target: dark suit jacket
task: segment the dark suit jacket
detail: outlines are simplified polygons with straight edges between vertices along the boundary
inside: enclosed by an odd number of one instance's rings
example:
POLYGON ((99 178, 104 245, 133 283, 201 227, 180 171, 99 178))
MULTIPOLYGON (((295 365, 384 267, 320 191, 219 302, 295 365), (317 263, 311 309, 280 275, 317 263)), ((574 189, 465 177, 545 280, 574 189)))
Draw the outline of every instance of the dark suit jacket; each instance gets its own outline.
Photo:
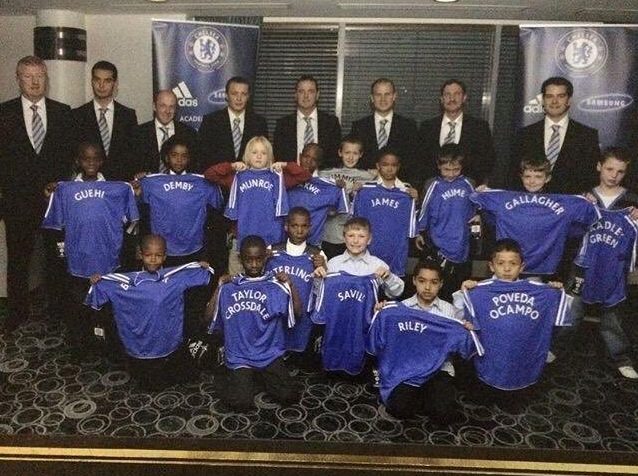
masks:
POLYGON ((244 119, 244 126, 241 145, 238 157, 235 157, 234 145, 232 137, 232 127, 228 113, 228 108, 224 108, 204 116, 199 132, 199 140, 202 157, 202 169, 204 170, 212 165, 223 162, 231 162, 242 159, 247 142, 252 138, 258 136, 268 137, 268 126, 265 118, 257 114, 247 110, 244 119))
POLYGON ((70 177, 73 153, 75 145, 73 139, 73 124, 70 106, 46 98, 46 115, 47 121, 45 138, 40 153, 36 154, 29 139, 24 121, 20 97, 0 104, 0 184, 5 205, 5 216, 16 219, 37 221, 41 220, 45 202, 43 191, 46 183, 70 177))
MULTIPOLYGON (((464 113, 459 144, 464 153, 463 175, 472 179, 478 184, 482 184, 489 176, 495 163, 496 157, 491 132, 487 122, 464 113)), ((439 141, 443 116, 439 115, 423 122, 420 128, 420 135, 422 151, 421 155, 424 160, 422 172, 426 174, 425 178, 431 177, 437 174, 436 157, 440 150, 440 145, 439 141)))
MULTIPOLYGON (((133 152, 135 127, 137 127, 137 118, 135 110, 114 101, 114 118, 109 151, 101 171, 107 179, 118 180, 130 180, 134 172, 133 162, 134 158, 133 152)), ((78 140, 95 143, 101 146, 102 142, 98 124, 98 119, 95 113, 93 100, 72 111, 77 128, 78 140)))
MULTIPOLYGON (((394 113, 388 139, 387 146, 391 148, 398 153, 402 163, 399 175, 401 179, 407 180, 413 176, 413 171, 415 156, 415 147, 418 137, 416 122, 409 118, 394 113)), ((375 167, 375 158, 378 151, 377 132, 373 114, 371 114, 352 123, 351 134, 358 136, 364 142, 364 155, 360 162, 362 168, 370 169, 375 167)))
MULTIPOLYGON (((545 191, 549 193, 561 193, 574 194, 581 193, 592 188, 597 182, 596 164, 600 158, 600 153, 597 130, 589 127, 570 119, 568 125, 564 141, 553 169, 551 181, 545 186, 545 191)), ((546 158, 544 142, 544 119, 524 128, 519 132, 517 141, 510 162, 510 185, 516 189, 523 189, 520 180, 520 161, 524 158, 546 158)))
MULTIPOLYGON (((277 120, 274 135, 274 152, 276 161, 281 161, 292 162, 297 160, 297 110, 293 113, 282 117, 277 120)), ((337 153, 341 139, 341 127, 336 116, 323 112, 318 110, 318 137, 319 145, 324 149, 324 168, 332 167, 337 164, 337 153)))
MULTIPOLYGON (((155 126, 155 119, 137 126, 135 133, 135 158, 134 173, 141 172, 150 172, 155 173, 159 172, 160 156, 160 150, 158 149, 157 136, 155 126)), ((175 135, 185 140, 189 145, 189 151, 191 158, 191 162, 188 168, 192 171, 197 172, 201 170, 199 163, 199 157, 197 141, 197 133, 190 127, 180 122, 174 121, 175 135)))

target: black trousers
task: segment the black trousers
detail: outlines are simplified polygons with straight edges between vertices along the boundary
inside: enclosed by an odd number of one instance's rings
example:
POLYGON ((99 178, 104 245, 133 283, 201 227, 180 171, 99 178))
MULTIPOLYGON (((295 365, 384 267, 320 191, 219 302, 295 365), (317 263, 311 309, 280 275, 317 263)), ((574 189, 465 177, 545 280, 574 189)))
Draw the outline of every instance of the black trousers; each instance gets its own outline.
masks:
POLYGON ((251 368, 228 369, 227 383, 225 392, 224 401, 233 409, 237 411, 247 411, 254 408, 254 396, 262 389, 277 401, 286 405, 290 405, 300 401, 302 389, 289 374, 288 370, 282 358, 279 358, 263 369, 251 368))
POLYGON ((321 247, 325 254, 328 259, 330 259, 338 255, 343 254, 346 250, 345 244, 334 244, 326 241, 322 241, 321 247))
MULTIPOLYGON (((5 216, 7 252, 7 293, 8 315, 5 327, 10 331, 28 319, 30 311, 29 284, 29 269, 36 239, 40 232, 40 218, 5 216)), ((48 307, 49 316, 54 319, 61 319, 63 311, 63 302, 62 298, 65 279, 64 267, 60 266, 60 260, 56 256, 55 234, 44 232, 44 243, 46 259, 46 276, 45 283, 49 308, 48 307)))
POLYGON ((419 414, 425 414, 431 417, 435 422, 444 423, 451 421, 458 406, 455 399, 455 389, 453 385, 453 379, 447 372, 439 371, 422 385, 418 387, 405 384, 401 384, 394 389, 387 400, 386 410, 393 416, 400 419, 407 419, 412 418, 419 414))

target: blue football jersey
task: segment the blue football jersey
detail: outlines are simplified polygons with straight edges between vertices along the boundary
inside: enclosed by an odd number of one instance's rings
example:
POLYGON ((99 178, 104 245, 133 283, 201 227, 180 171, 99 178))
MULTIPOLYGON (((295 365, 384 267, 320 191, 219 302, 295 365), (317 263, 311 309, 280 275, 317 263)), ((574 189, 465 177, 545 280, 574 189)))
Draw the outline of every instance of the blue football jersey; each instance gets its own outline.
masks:
POLYGON ((171 174, 153 174, 145 177, 140 180, 142 190, 141 201, 149 205, 151 228, 152 232, 165 238, 167 245, 167 255, 172 256, 183 256, 198 252, 204 245, 204 229, 207 216, 207 206, 222 210, 223 200, 219 187, 206 180, 202 175, 192 174, 175 175, 171 174))
POLYGON ((521 247, 525 264, 525 273, 544 275, 555 273, 563 254, 564 248, 572 226, 580 224, 588 227, 600 219, 600 214, 597 208, 584 197, 572 195, 546 194, 539 194, 494 190, 489 190, 484 192, 474 193, 469 198, 483 210, 491 214, 495 222, 497 239, 510 238, 516 240, 521 247))
POLYGON ((236 173, 231 187, 229 199, 224 215, 231 220, 237 220, 237 239, 239 244, 246 236, 255 235, 262 237, 268 245, 284 241, 283 216, 287 215, 289 209, 287 195, 284 185, 282 175, 268 169, 258 170, 251 169, 236 173))
POLYGON ((438 371, 451 354, 458 354, 467 359, 475 353, 482 355, 483 349, 475 333, 467 330, 459 320, 434 314, 421 310, 410 308, 400 303, 392 302, 374 315, 367 337, 366 346, 368 353, 376 356, 380 378, 380 393, 382 401, 386 403, 392 391, 401 383, 419 387, 428 380, 430 376, 438 371))
POLYGON ((276 280, 272 274, 268 273, 261 277, 251 278, 241 275, 234 277, 232 281, 221 286, 209 330, 211 332, 216 329, 222 330, 224 337, 225 357, 227 368, 234 369, 245 367, 254 368, 265 368, 286 352, 286 340, 285 327, 294 327, 295 319, 288 286, 276 280))
POLYGON ((606 307, 611 307, 625 300, 627 295, 627 274, 634 270, 636 259, 636 251, 638 232, 636 225, 630 218, 630 209, 614 210, 599 209, 603 219, 593 225, 585 236, 580 250, 575 262, 579 266, 586 268, 581 296, 583 301, 590 304, 599 303, 606 307))
POLYGON ((305 208, 310 212, 311 222, 311 230, 307 242, 316 246, 320 244, 322 240, 322 236, 328 213, 331 209, 340 214, 348 213, 349 209, 347 196, 344 188, 338 187, 333 180, 322 178, 314 177, 305 183, 288 190, 288 200, 290 209, 297 206, 305 208))
POLYGON ((315 303, 315 308, 311 316, 312 321, 317 324, 324 324, 325 326, 321 347, 323 366, 325 370, 341 370, 353 375, 359 374, 363 368, 365 356, 365 339, 377 300, 378 286, 374 276, 356 276, 341 272, 328 274, 321 282, 315 303))
POLYGON ((469 198, 474 189, 471 183, 462 175, 452 181, 448 181, 439 177, 433 180, 426 189, 418 221, 418 230, 427 232, 432 242, 437 248, 442 257, 454 263, 464 263, 469 259, 470 239, 470 228, 468 223, 476 212, 476 207, 469 198))
POLYGON ((474 364, 478 377, 487 384, 503 390, 514 390, 523 388, 533 384, 538 380, 544 367, 551 340, 553 327, 572 324, 569 309, 572 299, 562 290, 556 289, 547 284, 521 280, 512 282, 493 279, 481 282, 474 288, 464 293, 465 315, 479 332, 479 336, 485 352, 483 356, 474 359, 474 364))
POLYGON ((407 193, 397 188, 389 189, 381 185, 369 183, 364 185, 357 193, 353 202, 353 216, 367 218, 371 225, 372 240, 368 248, 371 254, 383 260, 394 274, 401 276, 405 275, 408 254, 409 238, 416 237, 416 207, 414 199, 407 193))
POLYGON ((196 261, 177 267, 161 269, 154 273, 144 271, 125 273, 114 273, 103 276, 101 280, 90 288, 84 303, 98 310, 107 302, 111 302, 119 335, 128 354, 133 357, 141 359, 148 359, 165 357, 178 349, 183 340, 184 292, 191 287, 207 285, 213 272, 212 268, 204 269, 196 261))
POLYGON ((303 254, 299 256, 293 256, 283 251, 274 251, 272 255, 267 262, 265 270, 273 273, 284 272, 291 278, 297 292, 303 305, 303 314, 297 318, 295 326, 286 330, 286 349, 299 352, 305 350, 309 340, 313 325, 310 319, 309 314, 314 303, 313 287, 314 281, 313 275, 314 267, 311 254, 303 254))
POLYGON ((125 222, 138 221, 139 215, 132 188, 128 183, 113 181, 75 181, 71 182, 60 182, 51 197, 42 224, 42 228, 64 230, 65 250, 68 272, 74 276, 87 278, 96 273, 107 274, 117 269, 123 240, 125 222))

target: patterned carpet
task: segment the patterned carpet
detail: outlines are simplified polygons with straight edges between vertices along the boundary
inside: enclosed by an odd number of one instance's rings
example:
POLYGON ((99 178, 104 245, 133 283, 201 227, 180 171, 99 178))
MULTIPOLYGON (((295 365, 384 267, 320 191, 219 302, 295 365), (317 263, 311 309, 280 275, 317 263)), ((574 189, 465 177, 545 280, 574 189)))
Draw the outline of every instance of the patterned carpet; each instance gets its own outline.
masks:
MULTIPOLYGON (((123 361, 102 356, 75 359, 66 349, 61 326, 36 315, 10 337, 0 336, 0 434, 75 435, 98 435, 114 437, 256 439, 389 443, 411 443, 479 447, 606 450, 638 452, 638 383, 623 380, 605 361, 594 323, 583 326, 573 350, 560 355, 556 362, 547 367, 542 381, 537 387, 533 398, 518 411, 491 404, 476 404, 467 390, 459 388, 456 395, 462 410, 457 423, 447 426, 436 425, 426 417, 404 421, 389 417, 371 385, 327 378, 319 372, 293 371, 305 387, 301 403, 290 407, 281 407, 260 393, 255 399, 258 410, 244 414, 228 413, 220 403, 217 385, 222 381, 215 371, 202 371, 199 381, 154 392, 144 391, 130 376, 123 361)), ((636 342, 636 328, 631 333, 636 342)))

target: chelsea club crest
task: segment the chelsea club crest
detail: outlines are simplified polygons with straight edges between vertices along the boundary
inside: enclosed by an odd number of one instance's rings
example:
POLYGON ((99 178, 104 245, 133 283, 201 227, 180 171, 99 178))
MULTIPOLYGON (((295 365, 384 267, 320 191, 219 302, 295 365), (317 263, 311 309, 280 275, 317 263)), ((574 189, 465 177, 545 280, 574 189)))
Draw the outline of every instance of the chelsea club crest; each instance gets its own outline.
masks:
POLYGON ((204 73, 216 71, 224 65, 228 58, 228 42, 222 33, 218 30, 209 26, 194 29, 188 36, 185 42, 185 54, 188 61, 194 68, 204 73))
POLYGON ((575 76, 586 76, 591 75, 599 71, 605 65, 608 55, 608 46, 604 37, 595 30, 587 28, 581 28, 568 31, 558 42, 556 46, 555 55, 556 61, 561 70, 568 74, 575 76))

